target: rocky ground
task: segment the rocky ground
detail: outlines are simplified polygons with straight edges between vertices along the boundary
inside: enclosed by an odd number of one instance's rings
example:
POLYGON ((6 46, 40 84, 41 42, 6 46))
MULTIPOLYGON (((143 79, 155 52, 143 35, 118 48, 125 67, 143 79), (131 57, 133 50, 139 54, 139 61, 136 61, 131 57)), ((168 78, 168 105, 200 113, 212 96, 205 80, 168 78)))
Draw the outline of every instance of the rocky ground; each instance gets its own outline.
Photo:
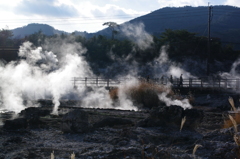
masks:
MULTIPOLYGON (((172 106, 168 107, 163 105, 147 110, 137 112, 133 111, 95 109, 83 109, 75 106, 76 102, 61 103, 60 112, 58 116, 50 114, 51 110, 51 102, 45 101, 40 101, 42 107, 36 108, 29 108, 21 112, 18 118, 11 120, 5 120, 9 117, 7 113, 2 113, 0 117, 4 119, 4 124, 0 130, 0 159, 29 159, 34 158, 39 159, 46 158, 51 159, 51 154, 57 159, 68 159, 72 154, 72 158, 87 159, 172 159, 190 159, 194 158, 205 159, 229 159, 240 158, 239 148, 233 139, 234 131, 232 127, 228 128, 223 128, 224 120, 230 107, 228 103, 229 94, 216 94, 212 93, 195 96, 195 101, 191 110, 184 110, 180 107, 176 106, 172 106), (181 121, 186 115, 186 121, 181 131, 180 130, 181 121)), ((235 94, 231 94, 235 99, 239 97, 235 94)))

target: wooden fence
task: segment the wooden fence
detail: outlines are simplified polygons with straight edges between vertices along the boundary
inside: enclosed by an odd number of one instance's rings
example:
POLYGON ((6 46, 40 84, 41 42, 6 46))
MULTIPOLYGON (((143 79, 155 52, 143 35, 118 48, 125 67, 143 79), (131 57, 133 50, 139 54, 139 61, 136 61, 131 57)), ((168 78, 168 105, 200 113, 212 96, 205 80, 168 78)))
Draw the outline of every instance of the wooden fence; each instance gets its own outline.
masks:
MULTIPOLYGON (((240 87, 240 79, 217 79, 209 78, 211 79, 205 78, 195 78, 183 79, 182 85, 180 85, 180 80, 177 78, 173 79, 171 83, 168 78, 164 77, 165 78, 157 78, 146 80, 148 79, 142 79, 144 78, 138 79, 141 81, 153 83, 155 84, 172 85, 172 87, 187 87, 192 88, 196 87, 207 88, 221 88, 238 90, 240 87)), ((127 78, 123 79, 113 79, 97 78, 99 77, 93 78, 84 77, 86 78, 77 77, 73 77, 73 85, 75 89, 79 86, 83 86, 100 87, 117 87, 124 84, 131 79, 127 78)))

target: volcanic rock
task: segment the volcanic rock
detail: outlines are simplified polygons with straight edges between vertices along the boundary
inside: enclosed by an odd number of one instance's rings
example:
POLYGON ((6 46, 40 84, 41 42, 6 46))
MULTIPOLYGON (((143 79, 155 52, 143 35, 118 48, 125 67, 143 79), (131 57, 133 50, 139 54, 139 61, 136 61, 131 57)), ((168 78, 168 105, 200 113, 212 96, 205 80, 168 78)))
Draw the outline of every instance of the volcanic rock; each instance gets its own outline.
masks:
POLYGON ((204 114, 202 110, 192 109, 186 109, 185 111, 184 109, 184 114, 182 115, 186 116, 186 120, 184 126, 184 128, 193 129, 197 128, 197 127, 203 120, 203 118, 204 114))
POLYGON ((27 121, 29 129, 30 128, 35 128, 40 127, 38 126, 43 123, 40 121, 40 117, 43 117, 51 114, 50 113, 51 111, 49 110, 36 107, 30 107, 23 110, 19 113, 19 116, 25 118, 27 121))
POLYGON ((182 107, 173 105, 174 106, 166 106, 162 107, 152 108, 150 112, 150 116, 147 118, 138 122, 137 126, 144 127, 154 127, 159 126, 170 127, 179 129, 183 118, 186 116, 186 121, 184 125, 184 128, 193 129, 195 129, 201 122, 203 118, 203 113, 201 110, 193 109, 188 109, 184 110, 182 107))
POLYGON ((9 130, 14 130, 23 129, 27 128, 28 124, 26 118, 15 118, 17 119, 10 120, 6 120, 3 126, 4 129, 9 130))
POLYGON ((70 111, 69 113, 65 114, 62 118, 62 131, 66 133, 72 132, 75 133, 84 133, 89 131, 90 125, 89 127, 88 117, 88 113, 82 110, 78 109, 76 110, 70 111))
POLYGON ((127 126, 125 125, 133 125, 133 122, 131 120, 119 118, 108 117, 106 118, 105 118, 102 120, 98 122, 93 125, 94 128, 102 127, 106 127, 106 126, 110 127, 123 125, 127 126))

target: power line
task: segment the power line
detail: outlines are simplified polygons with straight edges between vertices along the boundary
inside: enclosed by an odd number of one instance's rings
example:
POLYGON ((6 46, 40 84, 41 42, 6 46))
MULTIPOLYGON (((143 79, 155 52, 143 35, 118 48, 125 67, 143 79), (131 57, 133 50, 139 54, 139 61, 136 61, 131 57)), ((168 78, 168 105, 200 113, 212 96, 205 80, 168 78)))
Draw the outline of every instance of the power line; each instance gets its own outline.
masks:
MULTIPOLYGON (((174 15, 172 16, 179 15, 188 14, 200 13, 202 12, 206 14, 205 10, 206 12, 207 7, 203 7, 199 8, 195 8, 198 10, 190 10, 194 8, 183 10, 186 8, 181 8, 181 10, 175 10, 171 11, 171 9, 175 9, 176 8, 171 8, 165 11, 162 10, 158 12, 158 10, 151 13, 146 14, 146 15, 137 14, 127 15, 123 15, 105 16, 98 16, 90 17, 86 16, 71 18, 52 18, 51 21, 47 19, 18 19, 4 20, 0 20, 0 22, 10 22, 10 23, 18 21, 38 21, 45 22, 60 21, 65 20, 69 21, 90 20, 96 20, 96 18, 108 19, 111 18, 119 18, 123 19, 132 18, 136 16, 140 16, 141 17, 147 16, 156 17, 163 16, 167 16, 174 15)), ((214 12, 219 10, 221 9, 217 8, 216 9, 214 12)), ((225 9, 225 11, 229 11, 229 9, 225 9)), ((195 16, 199 16, 200 15, 196 14, 195 16)), ((171 17, 169 18, 173 18, 175 17, 171 17)), ((223 13, 222 13, 223 15, 225 14, 223 13)), ((218 13, 217 11, 216 13, 218 13)), ((140 17, 136 17, 138 18, 140 17)))
MULTIPOLYGON (((44 20, 34 21, 34 23, 39 23, 37 22, 45 23, 43 22, 47 23, 48 22, 52 24, 59 25, 63 25, 80 24, 86 24, 99 23, 103 23, 101 22, 105 19, 95 19, 88 22, 85 21, 87 20, 73 20, 69 19, 69 20, 64 21, 66 22, 60 21, 48 20, 44 20), (69 23, 70 22, 72 23, 69 23)), ((139 20, 137 19, 144 20, 161 20, 168 19, 181 18, 185 18, 195 16, 203 16, 206 14, 192 14, 190 15, 180 15, 167 17, 165 16, 160 16, 156 17, 158 16, 152 17, 144 17, 132 19, 133 20, 139 20)), ((10 23, 24 23, 22 22, 18 22, 14 21, 16 22, 7 22, 10 23)), ((0 21, 2 24, 3 22, 0 21)), ((116 20, 115 18, 114 20, 116 20)), ((119 18, 118 20, 120 20, 119 18)), ((33 21, 32 19, 31 21, 33 21)))
MULTIPOLYGON (((160 14, 150 13, 146 15, 135 14, 131 15, 123 15, 107 16, 103 16, 87 17, 70 18, 53 18, 52 17, 51 22, 57 20, 55 21, 69 20, 73 21, 86 20, 96 20, 96 18, 108 19, 109 18, 123 18, 121 19, 129 18, 133 18, 134 16, 138 16, 142 17, 147 16, 156 17, 154 16, 159 16, 174 15, 172 16, 179 15, 187 14, 202 13, 198 11, 194 11, 194 10, 189 12, 188 10, 183 10, 185 11, 171 11, 170 13, 168 12, 161 12, 160 14)), ((8 22, 25 21, 30 21, 28 20, 35 21, 43 21, 48 22, 51 20, 45 19, 13 19, 9 20, 0 20, 0 22, 8 22)))
MULTIPOLYGON (((168 13, 170 12, 161 12, 161 14, 158 14, 160 13, 154 15, 153 13, 149 13, 145 15, 138 14, 126 15, 122 15, 106 16, 96 16, 92 17, 88 16, 89 17, 85 16, 72 18, 53 18, 50 20, 63 20, 74 19, 76 20, 83 19, 85 20, 90 19, 90 20, 98 18, 114 18, 112 17, 117 18, 115 17, 120 18, 129 18, 137 16, 145 16, 151 14, 151 16, 167 15, 171 15, 175 15, 176 12, 177 15, 181 13, 187 14, 186 13, 186 11, 171 11, 170 14, 168 13), (172 14, 173 12, 174 14, 172 14)), ((20 21, 24 20, 23 21, 27 20, 25 21, 32 20, 46 20, 41 18, 39 19, 11 19, 10 21, 16 21, 16 20, 20 21)), ((191 11, 190 13, 195 13, 199 13, 199 11, 191 11)), ((9 20, 4 19, 6 20, 0 20, 1 22, 5 22, 9 21, 9 20)), ((189 12, 187 10, 188 14, 189 12)))

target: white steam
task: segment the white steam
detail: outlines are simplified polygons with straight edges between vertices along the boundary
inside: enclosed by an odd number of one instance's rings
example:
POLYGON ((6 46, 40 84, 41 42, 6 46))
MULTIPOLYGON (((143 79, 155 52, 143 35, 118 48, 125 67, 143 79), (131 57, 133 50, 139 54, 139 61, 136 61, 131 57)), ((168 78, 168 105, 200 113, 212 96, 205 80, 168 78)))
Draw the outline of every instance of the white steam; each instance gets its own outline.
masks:
POLYGON ((19 112, 27 106, 22 104, 24 100, 35 100, 40 99, 49 98, 53 100, 54 106, 53 113, 57 115, 57 110, 60 103, 59 100, 64 96, 70 92, 74 92, 72 82, 71 83, 72 77, 81 76, 91 76, 92 74, 88 65, 86 61, 79 55, 73 51, 71 51, 67 45, 66 46, 67 51, 63 49, 61 53, 62 54, 61 59, 57 59, 57 55, 52 52, 43 51, 42 47, 35 48, 30 42, 26 42, 20 47, 19 56, 23 58, 18 62, 13 62, 1 67, 0 68, 1 75, 0 73, 1 102, 0 109, 6 109, 10 111, 19 112))
POLYGON ((57 66, 58 60, 55 54, 52 53, 54 52, 50 52, 44 51, 43 52, 42 47, 34 48, 34 46, 29 42, 25 42, 21 47, 20 45, 19 55, 20 57, 25 58, 26 58, 27 63, 31 64, 29 65, 34 65, 38 62, 40 65, 39 67, 43 70, 48 71, 56 68, 57 66))
MULTIPOLYGON (((18 61, 9 63, 5 65, 0 65, 0 110, 6 110, 13 111, 17 113, 29 106, 39 106, 34 101, 41 99, 50 99, 54 102, 53 114, 57 114, 61 99, 69 99, 73 97, 81 101, 81 106, 91 108, 111 108, 120 109, 137 110, 137 108, 126 94, 126 90, 130 87, 139 85, 139 81, 135 77, 137 76, 138 66, 134 64, 132 67, 127 67, 125 75, 129 74, 128 78, 131 79, 122 84, 118 89, 118 103, 113 103, 112 99, 110 99, 109 92, 104 87, 100 88, 96 88, 92 91, 87 91, 85 87, 78 87, 77 90, 73 88, 73 77, 95 77, 86 61, 81 55, 87 51, 80 43, 71 42, 69 43, 62 41, 51 41, 49 40, 44 48, 40 47, 34 47, 32 43, 26 41, 20 48, 19 55, 22 59, 18 61), (47 49, 52 51, 44 51, 47 49)), ((149 47, 153 41, 151 36, 144 31, 144 24, 140 24, 136 26, 132 25, 125 26, 123 29, 127 35, 135 41, 141 49, 145 49, 149 47)), ((164 73, 171 74, 176 77, 183 73, 187 76, 192 76, 182 69, 178 69, 178 67, 169 61, 165 49, 162 49, 161 53, 154 68, 155 74, 159 75, 164 73)), ((159 96, 160 100, 163 100, 168 105, 178 105, 184 108, 191 108, 190 104, 185 101, 173 100, 169 99, 165 96, 159 96)), ((116 70, 120 70, 118 66, 116 70)))
POLYGON ((168 47, 167 46, 163 46, 160 51, 160 55, 159 56, 155 61, 154 70, 154 74, 157 75, 161 76, 163 75, 169 77, 170 77, 171 74, 173 77, 174 78, 179 78, 181 74, 183 74, 183 78, 194 78, 194 76, 189 72, 185 71, 185 70, 181 65, 171 61, 168 56, 166 51, 168 47))
POLYGON ((130 23, 125 23, 121 28, 121 30, 124 34, 125 35, 136 44, 140 49, 144 50, 150 47, 153 42, 153 38, 150 34, 145 31, 144 27, 145 27, 143 23, 132 24, 130 23))
POLYGON ((126 90, 130 87, 138 84, 138 83, 137 79, 133 78, 130 79, 132 80, 127 81, 118 87, 118 102, 115 102, 115 104, 111 98, 110 97, 108 89, 107 91, 104 87, 93 89, 95 90, 88 92, 82 99, 81 107, 92 108, 104 108, 124 110, 133 110, 137 111, 138 110, 137 106, 134 106, 132 100, 127 97, 126 90))
POLYGON ((188 100, 188 99, 179 100, 177 99, 172 99, 167 97, 167 93, 161 93, 163 94, 159 94, 158 96, 160 100, 164 102, 167 106, 175 105, 180 106, 184 109, 191 109, 192 107, 188 100))
POLYGON ((93 90, 93 91, 88 92, 84 98, 83 98, 81 103, 82 107, 89 108, 113 108, 112 106, 113 104, 108 93, 110 92, 103 87, 101 87, 101 88, 93 90))
POLYGON ((133 110, 137 111, 138 109, 135 105, 134 107, 132 100, 128 98, 127 93, 126 95, 126 90, 130 88, 131 87, 139 85, 139 81, 136 78, 132 77, 127 77, 131 80, 125 81, 127 82, 123 84, 123 85, 119 87, 118 95, 119 101, 119 105, 117 107, 118 109, 122 109, 133 110))
POLYGON ((240 58, 239 58, 232 64, 231 69, 229 72, 219 72, 219 76, 224 79, 236 79, 240 78, 239 65, 240 67, 240 58))

